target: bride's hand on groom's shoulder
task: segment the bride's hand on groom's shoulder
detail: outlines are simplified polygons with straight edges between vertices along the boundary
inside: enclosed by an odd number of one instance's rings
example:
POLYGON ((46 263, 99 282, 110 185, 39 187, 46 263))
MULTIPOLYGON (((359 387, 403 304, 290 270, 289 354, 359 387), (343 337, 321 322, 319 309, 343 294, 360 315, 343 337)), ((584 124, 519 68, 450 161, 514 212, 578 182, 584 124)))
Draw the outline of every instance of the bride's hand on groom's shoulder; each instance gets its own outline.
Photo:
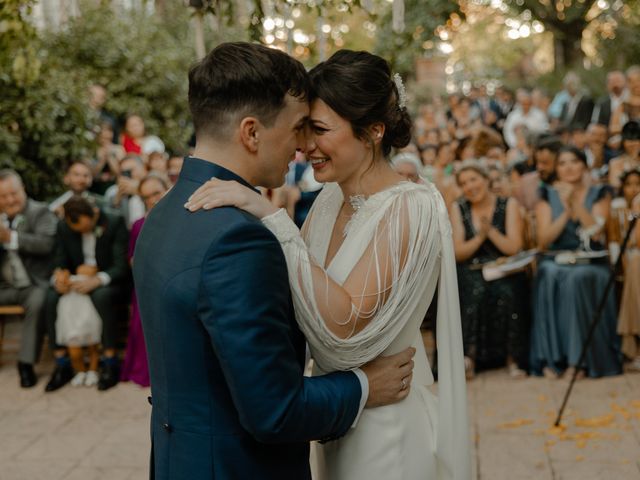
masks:
POLYGON ((410 347, 405 350, 397 354, 386 357, 379 357, 361 367, 361 369, 367 376, 369 384, 369 396, 366 404, 366 408, 372 408, 396 403, 402 400, 408 396, 410 390, 414 364, 412 359, 416 351, 414 348, 410 347))
POLYGON ((213 178, 201 186, 190 196, 185 206, 189 211, 194 212, 201 209, 208 210, 225 206, 233 206, 246 211, 251 214, 259 218, 263 218, 279 210, 271 204, 268 200, 249 188, 235 181, 225 181, 213 178))

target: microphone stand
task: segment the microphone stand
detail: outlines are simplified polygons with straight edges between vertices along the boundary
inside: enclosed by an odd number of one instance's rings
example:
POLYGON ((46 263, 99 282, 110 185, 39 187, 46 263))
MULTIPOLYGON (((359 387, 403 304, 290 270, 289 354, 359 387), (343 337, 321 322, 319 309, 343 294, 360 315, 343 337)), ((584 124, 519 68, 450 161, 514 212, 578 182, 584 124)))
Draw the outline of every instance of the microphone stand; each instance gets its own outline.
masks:
POLYGON ((623 257, 632 232, 640 214, 631 214, 629 226, 623 241, 620 252, 614 267, 611 271, 607 285, 599 303, 598 307, 593 316, 587 336, 583 343, 580 357, 575 369, 570 383, 554 424, 556 427, 560 425, 561 419, 571 393, 579 371, 579 367, 583 364, 586 356, 587 350, 591 342, 597 325, 602 315, 610 291, 615 281, 615 277, 621 266, 623 257))

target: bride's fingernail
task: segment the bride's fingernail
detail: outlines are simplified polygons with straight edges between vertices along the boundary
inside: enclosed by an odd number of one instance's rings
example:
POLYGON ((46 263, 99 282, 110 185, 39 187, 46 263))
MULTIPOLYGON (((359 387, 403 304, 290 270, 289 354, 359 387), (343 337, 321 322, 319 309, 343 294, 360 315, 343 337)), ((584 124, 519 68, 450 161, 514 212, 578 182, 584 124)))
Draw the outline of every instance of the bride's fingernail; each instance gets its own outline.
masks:
POLYGON ((183 205, 185 206, 183 207, 188 209, 190 207, 190 203, 188 202, 187 202, 183 205))
POLYGON ((205 204, 204 203, 203 208, 206 209, 210 208, 210 204, 205 204))

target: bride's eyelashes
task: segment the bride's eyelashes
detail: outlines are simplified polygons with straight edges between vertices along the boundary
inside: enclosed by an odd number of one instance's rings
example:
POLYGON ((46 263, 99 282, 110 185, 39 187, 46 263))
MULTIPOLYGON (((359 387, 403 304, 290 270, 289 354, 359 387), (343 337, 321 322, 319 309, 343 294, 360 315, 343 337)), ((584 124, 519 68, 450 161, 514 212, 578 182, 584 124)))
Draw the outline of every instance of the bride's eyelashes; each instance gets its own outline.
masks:
POLYGON ((311 128, 314 133, 321 135, 329 131, 329 129, 316 125, 311 125, 311 128))

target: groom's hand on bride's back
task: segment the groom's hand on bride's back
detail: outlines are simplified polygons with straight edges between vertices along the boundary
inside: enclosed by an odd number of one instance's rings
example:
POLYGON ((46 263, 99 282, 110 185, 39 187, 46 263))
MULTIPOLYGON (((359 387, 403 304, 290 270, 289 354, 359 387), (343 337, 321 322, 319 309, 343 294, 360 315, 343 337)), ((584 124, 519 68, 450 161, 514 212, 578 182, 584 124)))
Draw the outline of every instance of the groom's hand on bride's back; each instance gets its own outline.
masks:
POLYGON ((414 348, 410 347, 405 350, 392 356, 384 357, 379 357, 372 361, 362 366, 361 369, 367 376, 369 385, 369 395, 365 407, 370 408, 387 405, 399 402, 408 396, 410 390, 414 364, 412 359, 416 351, 414 348))

